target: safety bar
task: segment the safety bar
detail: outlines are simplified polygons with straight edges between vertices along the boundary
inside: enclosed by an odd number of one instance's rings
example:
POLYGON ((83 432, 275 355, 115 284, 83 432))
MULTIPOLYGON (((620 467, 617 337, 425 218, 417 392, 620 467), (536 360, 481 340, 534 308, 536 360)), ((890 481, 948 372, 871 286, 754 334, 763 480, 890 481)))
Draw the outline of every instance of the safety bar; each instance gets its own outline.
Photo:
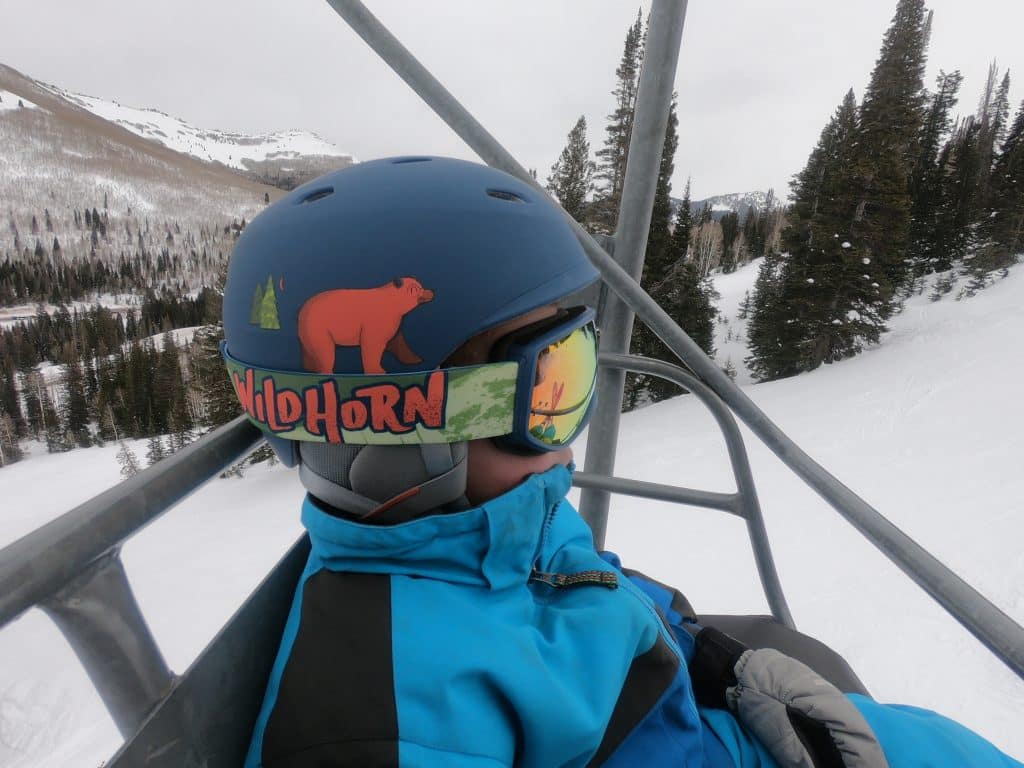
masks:
MULTIPOLYGON (((734 494, 719 494, 599 475, 575 473, 574 484, 582 488, 599 489, 606 493, 614 492, 698 506, 721 509, 720 503, 728 498, 732 506, 726 510, 745 519, 759 577, 773 617, 792 629, 796 628, 779 580, 743 439, 732 413, 712 390, 690 373, 676 365, 637 356, 602 353, 599 359, 601 366, 650 375, 673 382, 693 394, 710 410, 724 437, 737 488, 734 494)), ((588 445, 595 436, 588 432, 588 445)))
POLYGON ((119 557, 121 543, 258 445, 263 435, 242 416, 171 456, 84 503, 0 550, 0 629, 37 604, 53 619, 78 657, 123 735, 132 734, 147 711, 169 690, 174 680, 137 604, 119 557))
MULTIPOLYGON (((580 224, 565 214, 590 259, 601 274, 604 281, 691 371, 714 392, 776 455, 865 537, 1011 669, 1024 680, 1024 629, 801 450, 703 351, 580 224)), ((488 164, 506 171, 542 192, 547 192, 414 56, 357 0, 327 0, 330 5, 369 46, 488 164)), ((595 530, 595 541, 601 545, 608 509, 582 507, 581 512, 595 530)), ((670 18, 685 7, 685 0, 652 0, 651 18, 670 18)), ((656 174, 647 178, 647 183, 654 186, 656 174)))

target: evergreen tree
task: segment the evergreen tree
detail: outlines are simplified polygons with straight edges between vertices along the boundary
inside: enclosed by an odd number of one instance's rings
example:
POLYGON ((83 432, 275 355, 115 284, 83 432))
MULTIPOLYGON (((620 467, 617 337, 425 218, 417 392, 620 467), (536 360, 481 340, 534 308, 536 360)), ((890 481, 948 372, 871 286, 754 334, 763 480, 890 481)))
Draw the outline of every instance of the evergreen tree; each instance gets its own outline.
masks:
POLYGON ((669 245, 671 257, 676 261, 688 258, 693 221, 691 207, 691 181, 688 177, 684 192, 684 196, 676 215, 669 245))
POLYGON ((192 420, 184 396, 176 399, 169 417, 170 433, 170 444, 171 452, 177 452, 191 443, 193 439, 192 426, 192 420))
POLYGON ((1024 102, 1022 102, 996 161, 992 175, 992 190, 991 201, 981 219, 980 234, 981 242, 969 267, 973 279, 968 289, 972 293, 988 284, 995 272, 1004 271, 1018 260, 1024 252, 1024 102))
POLYGON ((941 153, 939 162, 941 178, 940 192, 933 231, 932 263, 936 272, 947 272, 964 260, 977 244, 976 224, 981 214, 980 194, 982 171, 980 142, 982 125, 973 117, 967 117, 956 129, 941 153))
POLYGON ((910 220, 910 177, 919 154, 917 143, 924 113, 925 97, 923 82, 930 17, 924 6, 924 0, 899 0, 893 20, 883 39, 882 47, 862 103, 852 165, 851 187, 854 193, 852 209, 846 213, 852 221, 848 235, 854 252, 868 258, 879 270, 879 314, 884 321, 893 311, 893 297, 910 274, 906 260, 910 220))
POLYGON ((615 99, 615 108, 608 118, 604 145, 597 153, 597 178, 601 183, 600 194, 592 207, 590 225, 595 231, 610 234, 615 230, 623 186, 642 56, 642 22, 639 11, 636 20, 627 33, 622 57, 616 72, 616 85, 612 92, 615 99))
POLYGON ((674 169, 674 157, 678 144, 676 106, 674 97, 670 106, 669 115, 656 184, 641 283, 649 292, 652 286, 664 280, 678 256, 671 248, 672 224, 671 179, 674 169))
POLYGON ((762 231, 760 212, 758 208, 752 206, 748 211, 743 224, 743 241, 745 252, 744 256, 746 261, 750 261, 765 254, 763 238, 761 236, 762 231))
POLYGON ((69 450, 73 447, 67 440, 64 427, 50 397, 48 390, 45 386, 42 390, 41 409, 45 433, 45 437, 48 453, 63 452, 69 450))
POLYGON ((762 380, 793 375, 856 354, 866 342, 876 342, 884 328, 878 292, 877 267, 848 240, 849 174, 851 156, 857 151, 854 140, 858 133, 856 103, 850 90, 822 134, 803 171, 794 178, 790 224, 781 237, 786 259, 765 261, 755 287, 754 305, 748 337, 751 352, 750 365, 756 377, 762 380))
MULTIPOLYGON (((714 321, 718 314, 712 302, 718 298, 709 278, 700 276, 694 264, 678 260, 663 280, 652 288, 651 295, 658 303, 682 328, 693 341, 709 356, 714 355, 714 321)), ((664 357, 670 361, 676 362, 666 354, 664 357)))
POLYGON ((37 439, 45 432, 42 415, 42 406, 40 394, 41 386, 41 376, 33 370, 27 373, 23 373, 21 377, 21 387, 23 394, 28 429, 31 435, 37 439))
POLYGON ((979 205, 983 206, 989 202, 991 173, 1000 144, 1004 138, 1009 111, 1008 95, 1010 83, 1009 71, 1005 73, 998 86, 999 74, 997 64, 993 61, 989 69, 986 85, 983 91, 976 118, 978 124, 977 149, 977 178, 979 205))
POLYGON ((11 417, 5 412, 2 404, 0 404, 0 468, 20 460, 23 456, 23 452, 20 446, 19 437, 11 417))
POLYGON ((738 263, 738 256, 737 249, 740 231, 739 216, 736 211, 729 211, 719 222, 722 229, 723 240, 722 245, 722 256, 720 264, 721 268, 724 273, 734 272, 738 263))
POLYGON ((199 395, 199 400, 204 410, 201 421, 204 426, 212 428, 226 423, 241 414, 241 408, 220 354, 220 343, 224 337, 221 316, 221 304, 226 273, 226 265, 218 274, 213 288, 210 292, 209 313, 204 319, 207 324, 200 328, 194 336, 191 360, 193 381, 199 395))
POLYGON ((120 448, 116 456, 117 461, 120 466, 120 473, 123 479, 128 479, 133 477, 141 471, 141 467, 138 459, 132 450, 124 441, 119 441, 120 448))
POLYGON ((27 435, 27 425, 22 410, 19 394, 16 384, 13 362, 6 371, 0 365, 0 410, 10 419, 12 428, 18 437, 27 435))
POLYGON ((71 435, 79 447, 89 447, 92 443, 89 428, 89 412, 84 379, 80 363, 76 360, 67 364, 64 379, 66 394, 64 409, 65 430, 71 435))
POLYGON ((158 435, 152 435, 147 442, 147 447, 146 458, 149 466, 152 466, 159 461, 165 458, 166 454, 161 437, 158 435))
MULTIPOLYGON (((155 433, 164 434, 171 431, 170 414, 176 403, 184 398, 184 390, 180 365, 179 352, 172 333, 168 331, 163 334, 161 351, 157 355, 157 364, 153 382, 153 397, 152 408, 153 422, 150 429, 155 433)), ((181 425, 185 428, 190 425, 181 425)))
POLYGON ((711 223, 713 220, 713 211, 710 202, 706 201, 702 207, 700 214, 697 220, 697 225, 700 226, 711 223))
MULTIPOLYGON (((687 257, 689 247, 692 218, 690 208, 690 184, 688 180, 682 203, 676 215, 675 226, 668 241, 664 261, 669 266, 659 281, 650 285, 648 291, 652 297, 709 356, 714 354, 713 343, 714 320, 718 313, 713 303, 718 297, 711 283, 687 257)), ((678 386, 661 379, 641 376, 630 395, 629 405, 634 406, 645 398, 656 402, 678 394, 678 386)), ((634 343, 634 350, 639 354, 673 363, 679 362, 664 347, 653 333, 643 325, 634 343)))
POLYGON ((593 187, 594 164, 590 159, 590 146, 586 136, 586 124, 585 117, 581 116, 568 135, 567 144, 552 169, 547 181, 547 188, 555 197, 566 211, 577 221, 583 223, 587 206, 587 198, 593 187))
POLYGON ((747 328, 748 347, 751 353, 745 361, 753 376, 760 381, 772 380, 795 372, 794 367, 786 358, 786 347, 796 344, 789 333, 792 323, 788 323, 782 298, 782 284, 784 260, 781 254, 770 253, 765 256, 760 264, 751 302, 750 318, 747 328))
POLYGON ((948 74, 940 71, 934 93, 919 136, 919 153, 911 179, 911 219, 907 253, 914 279, 935 271, 940 262, 940 252, 944 246, 937 239, 942 224, 945 165, 948 155, 943 160, 942 148, 952 125, 951 111, 956 104, 962 76, 958 70, 948 74))

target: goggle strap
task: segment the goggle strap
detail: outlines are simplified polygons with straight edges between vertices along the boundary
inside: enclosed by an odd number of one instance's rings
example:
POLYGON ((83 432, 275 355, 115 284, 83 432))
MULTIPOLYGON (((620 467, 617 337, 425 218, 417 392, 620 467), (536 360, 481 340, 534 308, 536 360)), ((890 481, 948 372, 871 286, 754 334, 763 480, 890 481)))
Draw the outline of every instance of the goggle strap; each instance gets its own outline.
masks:
POLYGON ((304 373, 258 368, 234 359, 222 344, 222 353, 236 393, 249 420, 264 432, 284 439, 357 445, 415 445, 444 444, 507 435, 513 430, 518 363, 508 362, 377 376, 304 373))

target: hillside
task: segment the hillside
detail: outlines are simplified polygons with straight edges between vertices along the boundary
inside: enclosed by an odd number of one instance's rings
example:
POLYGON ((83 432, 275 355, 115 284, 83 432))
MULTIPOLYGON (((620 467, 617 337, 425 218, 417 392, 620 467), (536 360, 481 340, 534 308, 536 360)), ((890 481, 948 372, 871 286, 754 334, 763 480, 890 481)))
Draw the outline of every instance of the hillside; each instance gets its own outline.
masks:
POLYGON ((329 171, 345 167, 353 163, 354 158, 318 136, 309 132, 295 130, 262 135, 248 135, 198 127, 154 109, 140 109, 90 96, 72 93, 50 85, 40 84, 47 91, 137 135, 198 159, 226 166, 262 182, 289 189, 329 171))
MULTIPOLYGON (((166 285, 188 294, 209 283, 230 250, 242 224, 283 192, 245 178, 225 166, 203 161, 132 133, 11 69, 0 65, 0 248, 0 306, 8 306, 7 319, 33 313, 36 301, 87 299, 96 291, 112 294, 133 293, 166 285), (72 285, 60 271, 72 266, 93 285, 72 285)), ((125 303, 116 295, 106 298, 111 304, 125 303)))
MULTIPOLYGON (((1024 365, 1018 330, 1024 326, 1024 271, 1018 271, 968 302, 912 297, 881 345, 854 359, 794 378, 745 388, 752 398, 811 454, 1015 619, 1024 622, 1024 560, 1020 555, 1019 489, 1006 479, 1016 477, 1024 447, 1024 403, 1014 391, 1024 365)), ((932 708, 961 720, 1019 759, 1024 756, 1018 713, 1024 710, 1024 686, 746 432, 756 480, 781 578, 798 626, 841 651, 877 698, 932 708)), ((123 557, 142 606, 173 669, 182 671, 299 532, 298 508, 301 491, 294 473, 277 466, 249 469, 244 479, 217 479, 126 544, 123 557)), ((45 617, 35 610, 0 633, 0 764, 16 768, 97 764, 119 744, 118 734, 66 644, 45 617)), ((700 612, 766 612, 742 522, 714 512, 617 497, 613 502, 608 543, 631 566, 679 586, 700 612)), ((711 418, 689 397, 680 397, 624 416, 620 438, 618 474, 723 491, 733 487, 722 440, 711 418)), ((10 501, 0 522, 2 546, 119 480, 113 445, 48 456, 38 445, 31 458, 0 472, 0 497, 10 501)), ((734 309, 756 275, 757 263, 716 280, 730 328, 743 333, 734 309)))
POLYGON ((263 197, 271 188, 245 179, 225 167, 205 162, 132 132, 71 101, 51 86, 44 86, 6 66, 0 65, 0 88, 35 105, 27 109, 5 109, 0 115, 0 168, 0 199, 16 212, 49 200, 55 209, 85 204, 106 192, 120 206, 169 215, 178 212, 206 212, 230 218, 256 212, 263 203, 263 197))

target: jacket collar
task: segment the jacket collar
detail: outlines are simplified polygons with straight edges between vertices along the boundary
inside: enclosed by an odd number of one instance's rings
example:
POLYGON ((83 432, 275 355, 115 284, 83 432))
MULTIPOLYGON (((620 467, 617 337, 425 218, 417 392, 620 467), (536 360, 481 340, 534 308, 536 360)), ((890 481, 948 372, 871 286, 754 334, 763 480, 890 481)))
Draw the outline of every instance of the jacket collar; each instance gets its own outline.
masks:
POLYGON ((302 509, 302 523, 309 532, 312 544, 311 568, 318 564, 332 570, 402 574, 431 577, 455 583, 472 584, 497 589, 525 583, 543 544, 547 550, 553 543, 544 541, 544 536, 571 484, 570 471, 564 466, 559 465, 541 474, 532 475, 510 491, 477 507, 460 512, 428 516, 393 526, 366 525, 332 516, 321 510, 307 496, 302 509))

